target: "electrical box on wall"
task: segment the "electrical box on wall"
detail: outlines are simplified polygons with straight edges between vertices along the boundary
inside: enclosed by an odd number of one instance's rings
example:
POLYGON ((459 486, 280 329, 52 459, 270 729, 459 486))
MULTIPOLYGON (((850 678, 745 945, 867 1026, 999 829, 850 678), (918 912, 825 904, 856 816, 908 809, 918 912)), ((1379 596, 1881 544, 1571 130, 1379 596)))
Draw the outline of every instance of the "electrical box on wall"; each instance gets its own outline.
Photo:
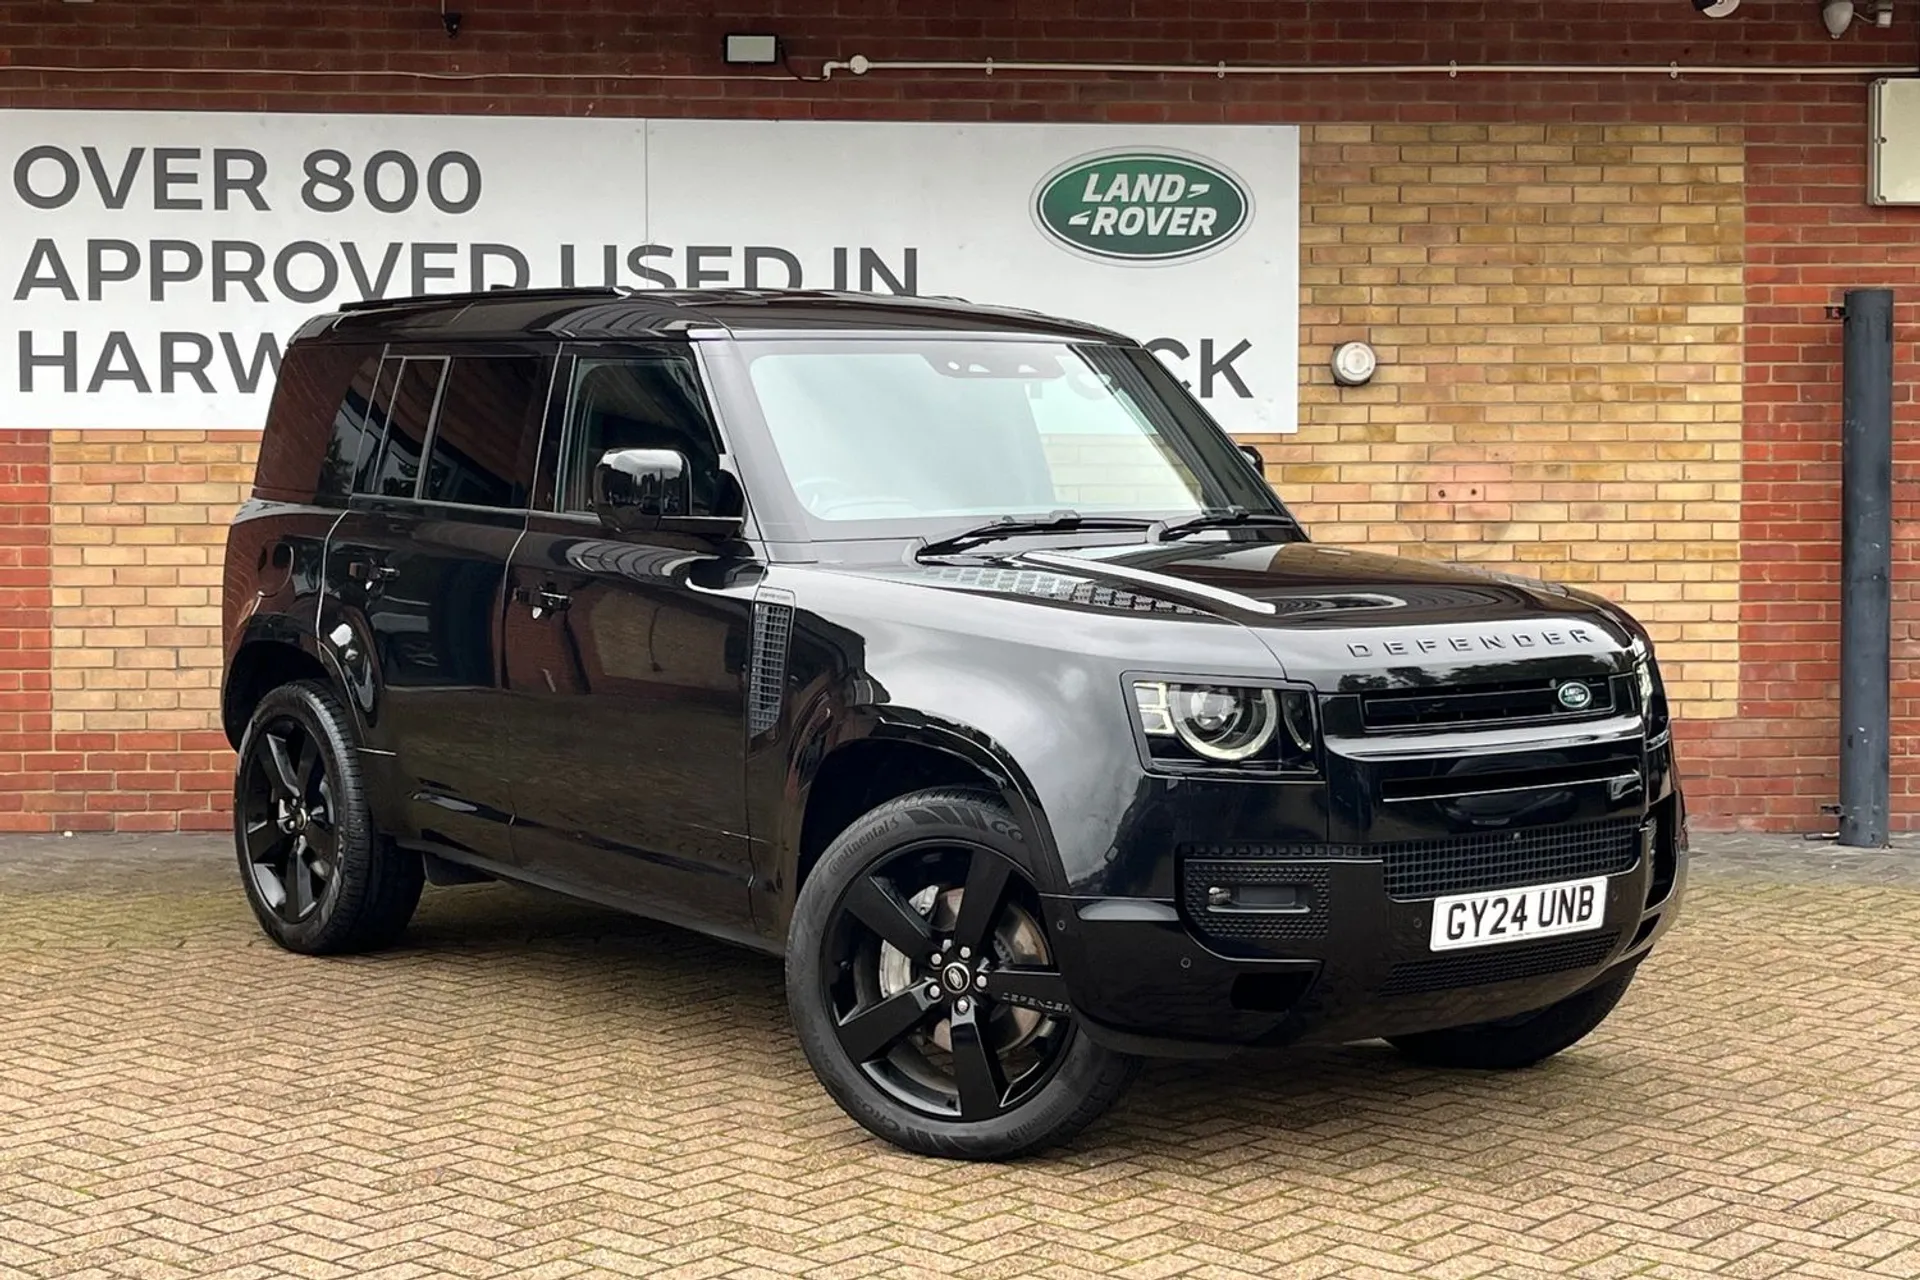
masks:
POLYGON ((1871 83, 1869 102, 1869 203, 1875 205, 1920 205, 1920 78, 1882 79, 1871 83))

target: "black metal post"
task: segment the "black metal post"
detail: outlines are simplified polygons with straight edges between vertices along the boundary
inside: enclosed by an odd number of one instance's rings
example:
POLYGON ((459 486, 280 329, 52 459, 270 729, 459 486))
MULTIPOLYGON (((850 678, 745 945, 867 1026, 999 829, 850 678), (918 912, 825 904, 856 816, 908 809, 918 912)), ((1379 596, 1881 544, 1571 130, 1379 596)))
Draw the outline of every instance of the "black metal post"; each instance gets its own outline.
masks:
POLYGON ((1887 846, 1890 802, 1890 618, 1892 446, 1892 290, 1860 288, 1845 295, 1842 410, 1841 541, 1840 844, 1876 848, 1887 846))

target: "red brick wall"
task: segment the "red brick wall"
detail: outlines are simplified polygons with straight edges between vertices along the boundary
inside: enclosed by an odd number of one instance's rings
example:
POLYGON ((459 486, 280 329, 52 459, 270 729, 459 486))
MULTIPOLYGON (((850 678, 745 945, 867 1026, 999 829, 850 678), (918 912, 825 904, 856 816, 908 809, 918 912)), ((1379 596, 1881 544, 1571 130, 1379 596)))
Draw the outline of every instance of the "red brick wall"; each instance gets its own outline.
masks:
POLYGON ((1913 750, 1920 745, 1920 645, 1912 577, 1916 556, 1914 482, 1920 475, 1914 392, 1920 355, 1920 210, 1875 209, 1862 202, 1864 131, 1857 89, 1832 85, 1802 87, 1784 101, 1755 109, 1766 122, 1748 133, 1748 301, 1741 625, 1742 720, 1722 728, 1728 740, 1712 744, 1713 799, 1741 820, 1777 828, 1805 827, 1836 794, 1838 628, 1839 416, 1842 325, 1824 313, 1849 287, 1888 286, 1896 290, 1892 757, 1896 827, 1914 827, 1920 783, 1913 750))
MULTIPOLYGON (((1861 81, 1768 76, 1477 75, 1236 78, 1037 74, 837 75, 830 84, 771 79, 644 79, 637 75, 720 76, 719 35, 730 28, 780 31, 798 71, 811 76, 828 57, 1350 64, 1521 62, 1748 65, 1916 65, 1916 13, 1902 6, 1896 28, 1828 40, 1810 0, 1751 0, 1731 19, 1711 23, 1677 0, 1491 3, 1480 0, 1359 0, 1318 4, 1216 0, 1101 6, 1064 0, 772 0, 749 6, 585 0, 469 6, 461 35, 449 41, 430 3, 0 4, 0 106, 1093 121, 1713 124, 1740 126, 1746 150, 1746 320, 1739 715, 1681 726, 1693 805, 1705 825, 1814 829, 1835 793, 1839 329, 1823 312, 1850 285, 1900 288, 1897 410, 1897 577, 1915 560, 1912 379, 1920 372, 1920 210, 1871 209, 1864 204, 1865 96, 1861 81), (425 73, 518 73, 540 78, 428 82, 425 73), (95 76, 30 69, 40 66, 150 67, 95 76), (309 77, 225 74, 259 68, 352 73, 309 77)), ((91 809, 124 808, 121 824, 167 825, 187 794, 206 790, 203 762, 168 779, 161 754, 105 799, 39 805, 27 813, 7 798, 92 769, 76 753, 144 750, 136 733, 53 743, 48 712, 49 591, 35 571, 48 564, 47 446, 26 423, 0 425, 0 827, 56 827, 91 809)), ((1920 723, 1911 588, 1895 582, 1895 826, 1920 826, 1920 772, 1907 763, 1920 723)))
POLYGON ((28 793, 51 790, 54 770, 69 766, 52 755, 50 524, 50 446, 45 432, 0 430, 0 829, 46 829, 40 814, 28 812, 28 793))

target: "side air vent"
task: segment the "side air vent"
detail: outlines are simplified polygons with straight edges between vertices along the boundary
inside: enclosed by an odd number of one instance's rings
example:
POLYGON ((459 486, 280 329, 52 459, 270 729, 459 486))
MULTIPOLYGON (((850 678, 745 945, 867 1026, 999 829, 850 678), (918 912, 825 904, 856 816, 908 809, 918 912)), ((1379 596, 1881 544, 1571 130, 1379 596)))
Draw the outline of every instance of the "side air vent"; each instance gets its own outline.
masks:
POLYGON ((778 588, 761 588, 756 596, 753 611, 747 701, 749 736, 754 737, 769 731, 778 723, 783 702, 794 609, 792 593, 778 588))

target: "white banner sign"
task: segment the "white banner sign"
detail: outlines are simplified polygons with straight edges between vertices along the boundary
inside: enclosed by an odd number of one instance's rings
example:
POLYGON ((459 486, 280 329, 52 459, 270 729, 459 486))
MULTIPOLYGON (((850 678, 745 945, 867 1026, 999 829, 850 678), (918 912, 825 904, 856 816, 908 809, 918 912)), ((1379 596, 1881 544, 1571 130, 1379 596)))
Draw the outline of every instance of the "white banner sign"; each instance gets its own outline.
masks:
POLYGON ((519 285, 614 284, 638 288, 801 287, 957 296, 1093 321, 1146 341, 1232 431, 1294 431, 1297 422, 1298 136, 1292 127, 759 122, 12 110, 0 112, 8 184, 0 214, 0 266, 11 300, 0 334, 0 427, 243 428, 260 426, 282 345, 303 320, 353 299, 519 285))

